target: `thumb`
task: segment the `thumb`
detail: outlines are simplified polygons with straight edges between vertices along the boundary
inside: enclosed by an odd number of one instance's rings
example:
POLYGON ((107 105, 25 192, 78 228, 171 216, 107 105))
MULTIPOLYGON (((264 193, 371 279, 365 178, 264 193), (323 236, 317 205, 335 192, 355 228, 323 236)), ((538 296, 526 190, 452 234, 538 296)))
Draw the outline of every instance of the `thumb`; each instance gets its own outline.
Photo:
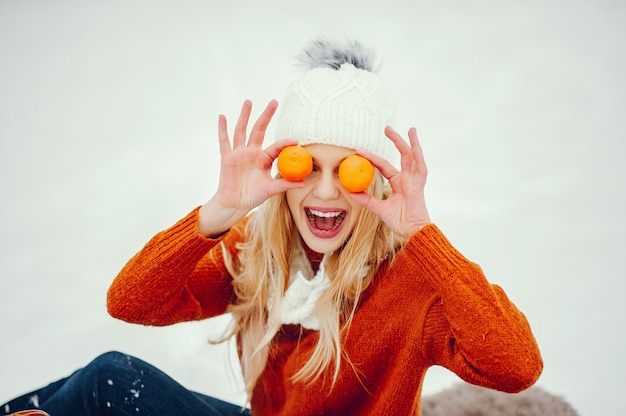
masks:
POLYGON ((380 200, 374 197, 370 194, 366 192, 362 192, 358 193, 350 193, 350 196, 358 203, 370 211, 380 217, 381 210, 382 212, 383 201, 380 200))

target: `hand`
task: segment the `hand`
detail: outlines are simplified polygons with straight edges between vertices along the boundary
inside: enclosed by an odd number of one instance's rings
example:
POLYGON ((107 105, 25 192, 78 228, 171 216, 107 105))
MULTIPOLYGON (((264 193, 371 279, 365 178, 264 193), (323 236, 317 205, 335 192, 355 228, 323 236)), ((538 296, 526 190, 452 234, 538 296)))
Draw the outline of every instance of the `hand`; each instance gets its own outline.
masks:
POLYGON ((362 155, 370 160, 388 180, 392 189, 391 195, 386 200, 380 200, 365 192, 350 194, 356 201, 377 215, 397 234, 408 239, 420 229, 431 222, 426 206, 424 192, 427 174, 427 169, 415 128, 411 128, 408 133, 410 145, 391 127, 387 126, 384 133, 395 145, 401 155, 401 170, 399 171, 389 162, 375 154, 362 152, 362 155))
POLYGON ((232 146, 228 134, 226 116, 219 115, 218 132, 221 159, 218 188, 215 194, 200 210, 199 232, 206 236, 213 236, 227 230, 248 214, 249 211, 258 206, 271 196, 302 185, 282 179, 274 179, 271 175, 272 163, 283 147, 297 143, 293 140, 284 140, 276 142, 263 151, 262 146, 266 129, 276 110, 278 104, 274 99, 269 103, 254 125, 247 140, 247 128, 252 106, 252 102, 245 100, 234 132, 232 146))

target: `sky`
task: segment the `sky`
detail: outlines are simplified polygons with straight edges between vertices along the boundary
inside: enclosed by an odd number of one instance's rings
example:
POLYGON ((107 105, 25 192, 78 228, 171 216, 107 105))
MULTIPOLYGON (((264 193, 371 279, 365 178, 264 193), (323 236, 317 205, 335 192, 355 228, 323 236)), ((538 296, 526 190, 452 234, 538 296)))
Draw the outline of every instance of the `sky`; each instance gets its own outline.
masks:
MULTIPOLYGON (((402 132, 416 126, 429 170, 426 194, 431 218, 461 252, 481 266, 491 282, 499 284, 530 321, 546 365, 537 385, 568 400, 581 414, 614 415, 624 411, 620 398, 626 366, 626 307, 622 297, 626 287, 622 256, 626 246, 626 174, 623 113, 626 108, 626 57, 626 3, 619 1, 416 1, 322 0, 304 3, 282 0, 213 2, 209 1, 0 0, 0 169, 2 202, 0 206, 0 403, 71 373, 105 351, 119 350, 149 361, 189 388, 239 403, 245 398, 232 345, 209 346, 208 340, 220 336, 228 317, 155 329, 118 322, 106 314, 106 289, 127 260, 154 235, 209 199, 216 188, 218 173, 217 118, 224 113, 233 124, 244 99, 251 99, 256 116, 271 98, 280 101, 287 85, 301 73, 294 59, 310 41, 320 36, 356 39, 377 52, 380 64, 378 72, 398 105, 396 128, 402 132)), ((456 376, 436 367, 428 372, 423 393, 432 394, 459 381, 456 376)))

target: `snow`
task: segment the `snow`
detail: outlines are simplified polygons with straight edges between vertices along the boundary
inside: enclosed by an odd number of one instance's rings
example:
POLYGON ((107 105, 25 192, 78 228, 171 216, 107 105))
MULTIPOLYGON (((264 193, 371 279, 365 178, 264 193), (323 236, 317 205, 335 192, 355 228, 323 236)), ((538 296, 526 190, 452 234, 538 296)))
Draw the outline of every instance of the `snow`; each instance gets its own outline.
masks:
MULTIPOLYGON (((299 74, 293 58, 310 39, 322 34, 355 37, 378 51, 382 64, 379 72, 397 101, 399 131, 416 125, 429 167, 427 195, 432 218, 464 254, 481 265, 492 282, 500 284, 531 321, 547 366, 538 384, 570 401, 583 414, 620 414, 621 376, 626 370, 621 352, 626 350, 624 284, 621 256, 626 248, 624 136, 625 3, 616 1, 508 1, 320 1, 309 3, 269 0, 262 2, 147 1, 0 1, 0 173, 2 178, 0 284, 0 403, 67 375, 101 353, 117 349, 150 362, 190 388, 241 404, 244 396, 233 345, 209 345, 225 328, 228 317, 161 328, 140 327, 113 320, 105 311, 105 290, 121 267, 156 232, 167 227, 212 195, 218 175, 217 116, 223 112, 232 124, 244 99, 251 98, 256 115, 271 98, 280 100, 287 83, 299 74)), ((428 375, 423 393, 437 392, 457 379, 442 369, 433 369, 428 375)))

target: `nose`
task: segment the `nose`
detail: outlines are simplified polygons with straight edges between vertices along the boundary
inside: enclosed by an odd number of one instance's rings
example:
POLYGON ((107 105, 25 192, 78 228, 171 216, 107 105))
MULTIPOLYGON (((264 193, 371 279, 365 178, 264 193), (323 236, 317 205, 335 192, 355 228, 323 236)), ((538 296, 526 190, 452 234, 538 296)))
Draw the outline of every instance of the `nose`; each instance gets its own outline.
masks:
POLYGON ((321 200, 332 200, 338 198, 341 192, 339 187, 341 186, 336 175, 333 171, 329 170, 324 170, 318 175, 314 184, 314 195, 321 200))

